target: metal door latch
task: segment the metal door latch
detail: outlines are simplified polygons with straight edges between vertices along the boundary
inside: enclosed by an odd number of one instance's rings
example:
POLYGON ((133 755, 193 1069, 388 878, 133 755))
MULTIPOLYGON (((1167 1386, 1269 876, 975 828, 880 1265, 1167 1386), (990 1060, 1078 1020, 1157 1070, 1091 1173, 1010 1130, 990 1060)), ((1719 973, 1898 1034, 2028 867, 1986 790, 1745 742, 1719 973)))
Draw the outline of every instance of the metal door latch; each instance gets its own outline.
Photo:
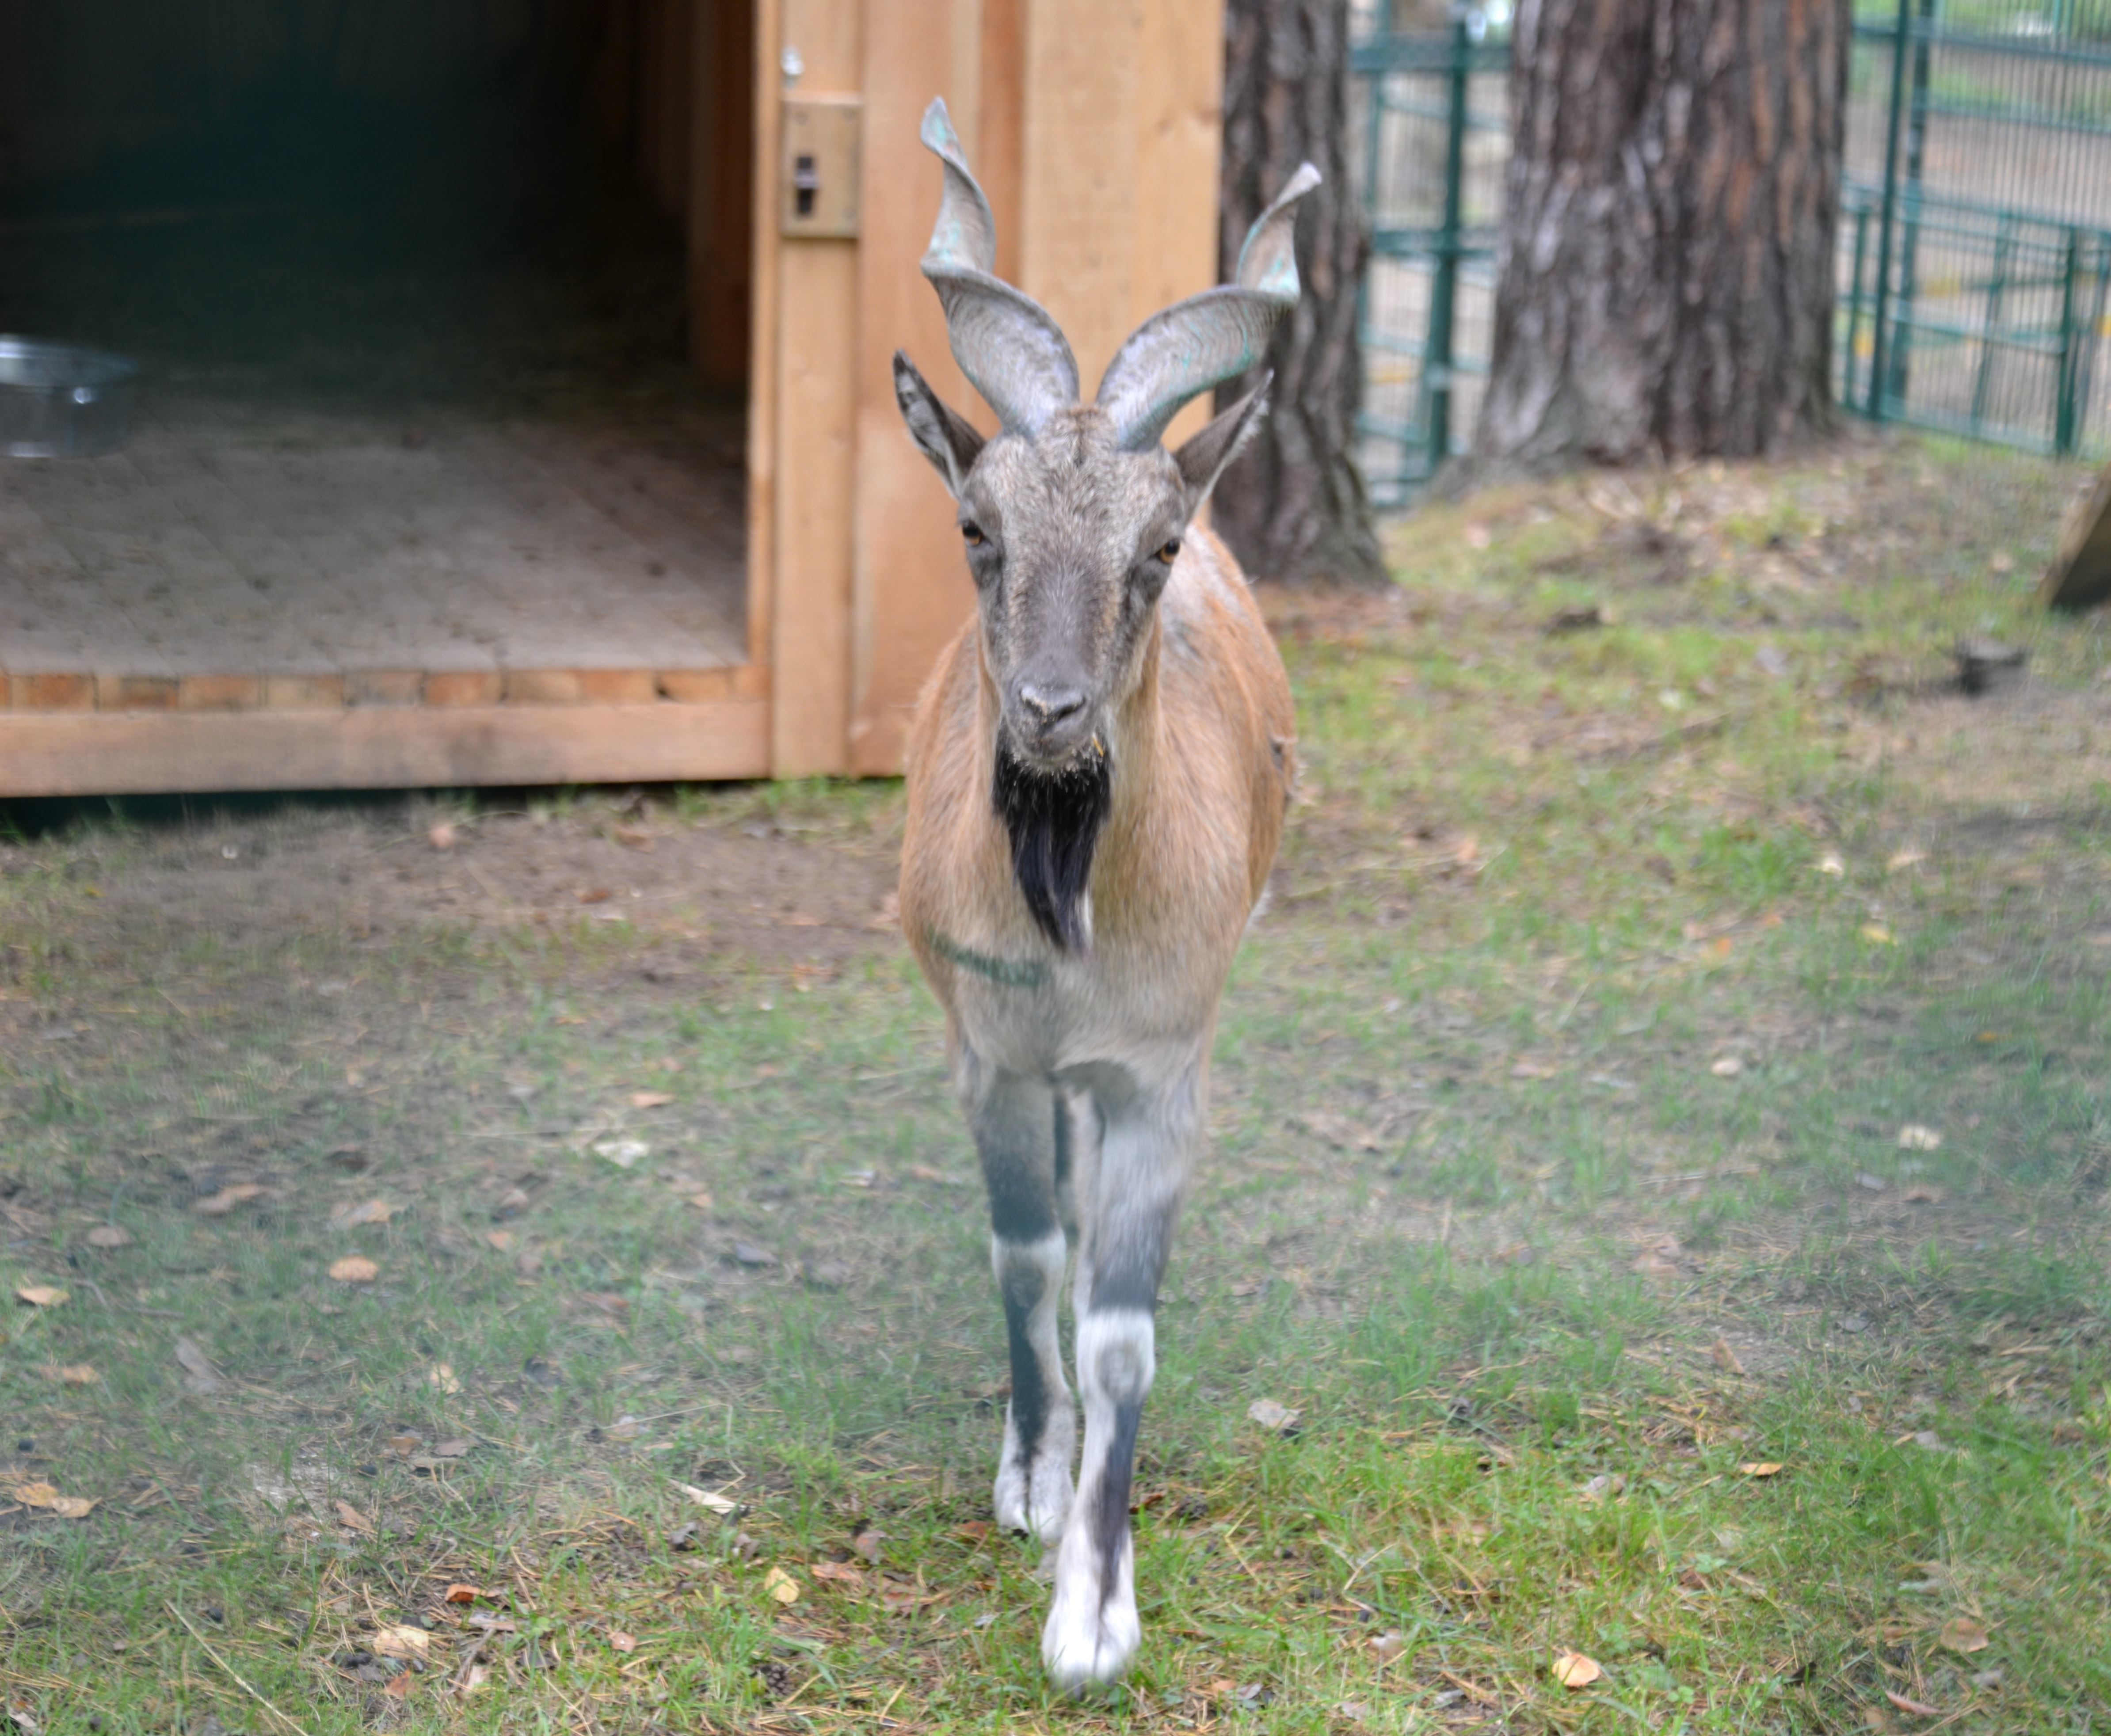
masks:
POLYGON ((856 96, 786 97, 783 102, 783 146, 781 176, 780 229, 788 237, 844 238, 857 236, 861 99, 856 96))

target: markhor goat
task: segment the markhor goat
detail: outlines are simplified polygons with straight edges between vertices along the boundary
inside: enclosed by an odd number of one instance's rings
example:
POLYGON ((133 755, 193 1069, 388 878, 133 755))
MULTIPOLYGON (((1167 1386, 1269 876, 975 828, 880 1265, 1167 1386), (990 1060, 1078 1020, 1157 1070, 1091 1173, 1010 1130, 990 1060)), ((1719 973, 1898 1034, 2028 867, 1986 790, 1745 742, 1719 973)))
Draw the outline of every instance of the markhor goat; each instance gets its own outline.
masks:
POLYGON ((1140 1644, 1128 1510, 1139 1415, 1154 1375, 1154 1308, 1177 1212, 1205 1132, 1207 1070, 1217 1000, 1275 854, 1293 777, 1293 709, 1284 670, 1235 560, 1192 519, 1264 410, 1264 384, 1169 454, 1160 436, 1183 404, 1260 360, 1273 328, 1298 297, 1292 206, 1319 179, 1306 165, 1251 230, 1233 283, 1159 312, 1124 342, 1088 405, 1067 341, 1043 308, 993 275, 993 219, 940 101, 932 103, 920 136, 944 163, 944 199, 923 268, 944 303, 954 356, 1001 424, 988 441, 937 397, 905 355, 893 359, 897 398, 911 434, 953 493, 979 610, 942 657, 923 696, 907 750, 909 811, 899 905, 904 931, 947 1013, 953 1069, 990 1193, 993 1262, 1009 1332, 1013 1383, 994 1494, 996 1519, 1058 1547, 1042 1657, 1055 1680, 1072 1690, 1117 1677, 1140 1644), (1086 1417, 1082 1471, 1073 1495, 1074 1415, 1057 1339, 1068 1228, 1078 1232, 1074 1355, 1086 1417))

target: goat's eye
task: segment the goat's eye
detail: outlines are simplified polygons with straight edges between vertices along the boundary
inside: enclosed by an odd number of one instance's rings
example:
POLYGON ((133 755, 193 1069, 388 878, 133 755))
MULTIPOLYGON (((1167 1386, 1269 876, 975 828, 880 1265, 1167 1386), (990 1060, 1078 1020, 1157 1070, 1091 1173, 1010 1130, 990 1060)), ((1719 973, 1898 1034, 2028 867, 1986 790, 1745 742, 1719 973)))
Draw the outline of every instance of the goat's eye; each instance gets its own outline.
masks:
POLYGON ((965 542, 969 547, 981 546, 986 540, 984 533, 979 526, 972 521, 963 523, 960 528, 965 542))
POLYGON ((1178 537, 1167 541, 1156 552, 1156 559, 1169 566, 1178 559, 1182 545, 1178 537))

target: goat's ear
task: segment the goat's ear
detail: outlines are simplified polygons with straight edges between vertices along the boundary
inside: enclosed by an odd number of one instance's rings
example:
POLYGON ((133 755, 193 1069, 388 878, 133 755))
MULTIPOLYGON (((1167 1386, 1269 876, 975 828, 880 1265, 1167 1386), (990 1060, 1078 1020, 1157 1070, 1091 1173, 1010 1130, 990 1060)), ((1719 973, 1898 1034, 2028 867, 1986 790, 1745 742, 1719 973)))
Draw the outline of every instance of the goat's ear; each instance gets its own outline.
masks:
POLYGON ((897 351, 893 358, 893 378, 898 406, 914 441, 946 482, 950 491, 956 498, 984 442, 982 434, 939 398, 904 353, 897 351))
POLYGON ((1191 512, 1197 510, 1206 499, 1221 473, 1259 429, 1268 407, 1267 397, 1273 373, 1264 374, 1260 385, 1183 443, 1174 456, 1188 489, 1191 512))

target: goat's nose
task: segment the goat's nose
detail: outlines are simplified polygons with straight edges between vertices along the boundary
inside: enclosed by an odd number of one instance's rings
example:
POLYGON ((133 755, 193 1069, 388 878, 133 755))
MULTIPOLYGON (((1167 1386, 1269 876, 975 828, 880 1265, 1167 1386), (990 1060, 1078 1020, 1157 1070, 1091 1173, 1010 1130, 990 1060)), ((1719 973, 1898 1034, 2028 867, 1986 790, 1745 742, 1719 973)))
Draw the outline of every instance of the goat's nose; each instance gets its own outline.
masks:
POLYGON ((1069 687, 1053 687, 1023 681, 1016 689, 1019 700, 1033 712, 1041 725, 1045 727, 1064 721, 1080 711, 1086 705, 1086 696, 1082 689, 1069 687))

